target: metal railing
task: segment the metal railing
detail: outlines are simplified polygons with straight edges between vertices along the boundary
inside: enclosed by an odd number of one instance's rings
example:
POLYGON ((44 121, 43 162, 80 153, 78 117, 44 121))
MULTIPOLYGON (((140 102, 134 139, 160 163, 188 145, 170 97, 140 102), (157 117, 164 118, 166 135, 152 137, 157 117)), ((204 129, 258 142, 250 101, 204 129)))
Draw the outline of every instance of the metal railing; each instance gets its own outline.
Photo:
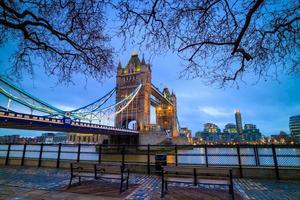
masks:
POLYGON ((165 154, 167 158, 167 163, 171 165, 190 165, 210 167, 216 166, 223 167, 231 167, 239 169, 239 176, 243 178, 243 169, 248 168, 261 168, 274 169, 276 178, 280 179, 279 169, 300 169, 300 145, 210 145, 113 145, 91 144, 18 144, 8 143, 10 144, 0 144, 0 158, 5 159, 5 165, 8 165, 11 159, 21 159, 20 165, 23 166, 26 160, 37 160, 37 166, 41 168, 43 161, 51 160, 56 162, 56 167, 59 168, 61 162, 102 162, 120 162, 123 164, 133 164, 145 166, 146 173, 151 174, 151 166, 155 165, 155 155, 160 154, 165 154))

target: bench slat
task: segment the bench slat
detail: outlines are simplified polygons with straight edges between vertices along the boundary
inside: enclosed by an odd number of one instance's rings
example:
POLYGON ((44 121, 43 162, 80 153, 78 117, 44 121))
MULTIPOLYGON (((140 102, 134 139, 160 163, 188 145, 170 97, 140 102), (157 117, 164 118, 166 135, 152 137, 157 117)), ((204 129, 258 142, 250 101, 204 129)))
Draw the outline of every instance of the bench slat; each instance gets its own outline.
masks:
POLYGON ((175 173, 179 173, 194 174, 194 168, 196 171, 196 175, 207 174, 212 174, 216 175, 225 176, 225 177, 230 176, 230 169, 211 168, 206 168, 200 167, 202 168, 196 167, 192 167, 174 166, 163 166, 163 168, 164 172, 175 173))
POLYGON ((185 167, 169 166, 163 166, 163 170, 166 172, 176 173, 177 172, 188 173, 193 174, 194 172, 194 168, 190 167, 185 167))
POLYGON ((97 177, 100 178, 115 179, 121 179, 121 175, 119 174, 99 174, 101 175, 97 174, 97 177))
POLYGON ((205 168, 194 168, 196 169, 196 173, 197 175, 200 174, 215 174, 229 176, 230 174, 230 169, 221 169, 213 168, 209 169, 205 168))
POLYGON ((165 180, 169 182, 185 183, 193 183, 194 181, 194 179, 193 178, 189 178, 175 177, 167 177, 165 180))
POLYGON ((204 184, 219 185, 230 185, 230 181, 228 180, 224 180, 208 179, 197 179, 197 183, 200 184, 204 184))
POLYGON ((229 190, 229 192, 232 196, 232 199, 234 194, 232 178, 232 171, 231 169, 209 168, 190 167, 176 166, 163 166, 162 180, 161 193, 161 197, 164 197, 165 191, 167 188, 167 183, 169 182, 186 183, 197 185, 196 184, 219 185, 224 185, 228 186, 229 190))

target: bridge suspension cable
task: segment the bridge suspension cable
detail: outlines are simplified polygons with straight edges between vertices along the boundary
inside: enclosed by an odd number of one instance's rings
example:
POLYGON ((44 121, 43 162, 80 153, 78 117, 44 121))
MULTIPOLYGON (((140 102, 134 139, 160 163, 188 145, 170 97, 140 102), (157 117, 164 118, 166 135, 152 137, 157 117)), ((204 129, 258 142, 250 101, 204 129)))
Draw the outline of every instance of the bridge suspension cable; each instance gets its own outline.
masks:
POLYGON ((128 107, 128 106, 134 99, 140 90, 142 86, 142 84, 140 84, 127 96, 123 99, 116 103, 111 105, 104 108, 99 108, 95 109, 91 112, 79 112, 75 114, 70 114, 76 119, 84 120, 86 121, 90 121, 99 120, 108 119, 115 115, 120 113, 125 109, 128 107))
POLYGON ((180 130, 181 129, 178 117, 176 114, 176 121, 178 130, 180 130))
POLYGON ((5 77, 0 76, 0 93, 7 97, 10 100, 8 101, 12 100, 21 104, 31 109, 32 110, 34 110, 50 114, 51 115, 61 115, 63 116, 65 112, 57 108, 50 105, 35 97, 26 92, 12 84, 4 78, 5 77))
POLYGON ((116 91, 116 88, 114 88, 104 96, 97 100, 87 105, 77 109, 70 111, 71 116, 81 115, 79 114, 83 113, 93 112, 95 111, 105 104, 112 96, 116 91))

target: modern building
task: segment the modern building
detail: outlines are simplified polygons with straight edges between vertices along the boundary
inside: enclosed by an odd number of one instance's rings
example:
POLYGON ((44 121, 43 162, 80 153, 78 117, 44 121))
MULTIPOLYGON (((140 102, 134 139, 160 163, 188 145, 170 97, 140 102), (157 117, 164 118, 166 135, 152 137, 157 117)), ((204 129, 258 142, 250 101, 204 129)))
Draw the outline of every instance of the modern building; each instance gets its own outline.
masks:
POLYGON ((245 130, 249 130, 256 129, 256 125, 252 124, 245 124, 244 127, 245 130))
POLYGON ((221 134, 221 138, 220 136, 222 142, 239 142, 241 139, 240 133, 239 135, 238 132, 236 124, 232 123, 228 123, 227 125, 226 123, 224 130, 223 128, 223 133, 221 134))
POLYGON ((222 131, 225 133, 235 133, 233 134, 238 133, 236 124, 232 123, 229 123, 225 125, 225 129, 222 131))
POLYGON ((204 125, 204 132, 211 133, 220 133, 221 132, 220 129, 216 124, 212 123, 207 123, 205 124, 204 125))
POLYGON ((53 143, 53 139, 55 135, 55 133, 43 133, 41 137, 40 138, 41 141, 39 142, 48 143, 53 143))
POLYGON ((235 109, 235 114, 236 126, 238 133, 241 134, 243 133, 243 129, 242 120, 241 113, 239 109, 237 109, 236 111, 235 109))
POLYGON ((66 133, 56 133, 53 139, 53 142, 56 143, 64 143, 68 140, 67 139, 68 134, 66 133))
POLYGON ((257 125, 251 124, 245 124, 244 127, 243 134, 244 138, 243 139, 248 142, 255 142, 260 140, 262 136, 259 129, 255 126, 257 125))
POLYGON ((67 140, 67 133, 44 133, 40 136, 36 137, 36 141, 40 143, 65 143, 67 140))
POLYGON ((204 130, 205 131, 201 132, 200 136, 204 141, 211 142, 218 142, 220 139, 221 130, 220 129, 216 124, 211 123, 208 123, 204 124, 204 130))
POLYGON ((289 126, 291 134, 294 139, 295 142, 300 143, 300 115, 294 115, 296 116, 291 116, 289 119, 289 126))

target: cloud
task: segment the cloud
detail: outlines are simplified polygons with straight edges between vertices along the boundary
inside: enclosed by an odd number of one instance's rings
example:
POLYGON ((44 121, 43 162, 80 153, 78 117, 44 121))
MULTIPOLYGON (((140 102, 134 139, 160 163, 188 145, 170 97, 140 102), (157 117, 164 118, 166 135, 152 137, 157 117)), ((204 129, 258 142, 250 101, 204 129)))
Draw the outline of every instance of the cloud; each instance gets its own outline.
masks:
POLYGON ((231 111, 224 111, 223 109, 219 109, 215 107, 205 106, 203 107, 199 107, 199 110, 202 112, 211 116, 217 117, 224 116, 232 116, 233 114, 233 112, 231 111))
POLYGON ((197 100, 206 98, 210 98, 212 97, 212 93, 210 92, 200 91, 202 92, 195 92, 193 87, 192 89, 186 88, 178 87, 179 92, 175 92, 176 95, 178 99, 183 100, 197 100))
POLYGON ((72 106, 68 106, 60 104, 57 104, 53 106, 55 106, 55 107, 60 109, 64 111, 70 111, 75 109, 77 109, 72 106))

